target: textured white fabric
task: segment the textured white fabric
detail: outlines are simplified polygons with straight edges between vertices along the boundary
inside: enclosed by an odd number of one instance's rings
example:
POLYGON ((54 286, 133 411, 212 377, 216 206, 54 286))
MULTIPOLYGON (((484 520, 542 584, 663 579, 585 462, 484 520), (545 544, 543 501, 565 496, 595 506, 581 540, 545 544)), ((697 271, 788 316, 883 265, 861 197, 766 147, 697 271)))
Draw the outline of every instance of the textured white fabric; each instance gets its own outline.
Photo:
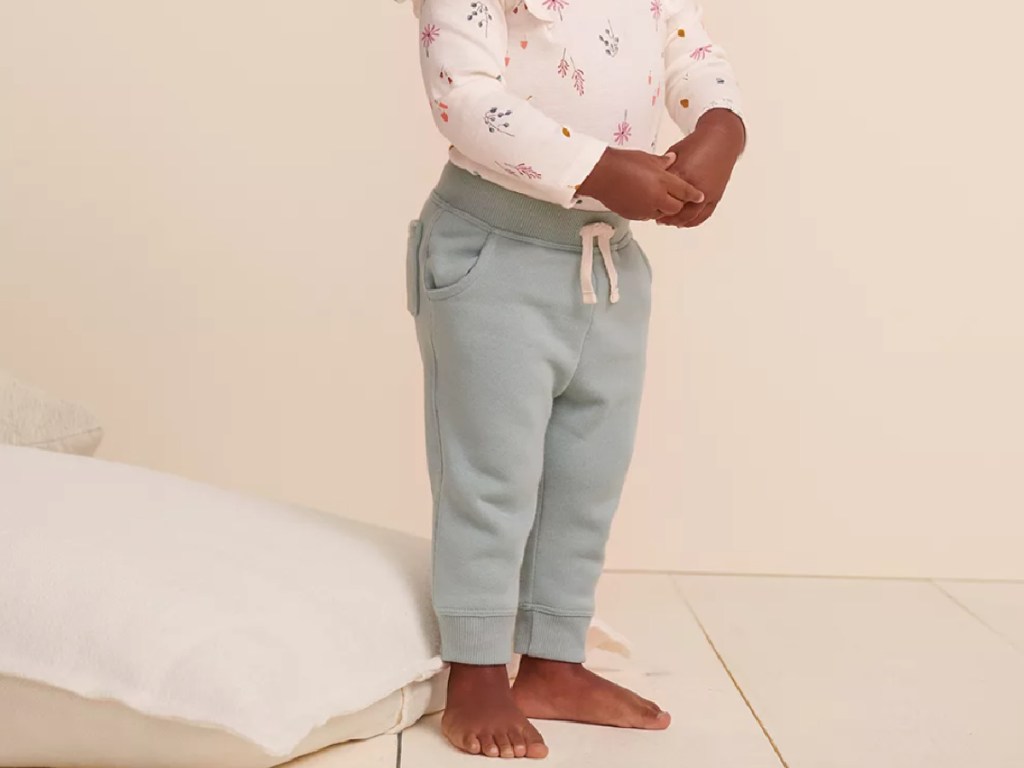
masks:
POLYGON ((56 768, 267 768, 336 744, 398 731, 443 705, 446 676, 441 674, 428 681, 411 684, 357 713, 337 717, 310 733, 287 757, 269 755, 251 742, 222 730, 144 715, 117 702, 89 700, 68 692, 26 680, 0 675, 0 767, 46 766, 56 768))
POLYGON ((665 108, 684 132, 690 133, 703 113, 718 107, 740 113, 740 94, 736 78, 723 50, 711 40, 702 22, 702 8, 693 0, 425 0, 413 6, 420 18, 419 38, 422 70, 436 125, 452 144, 451 159, 457 165, 512 190, 568 207, 601 208, 598 202, 577 197, 576 191, 609 146, 654 151, 665 108))
POLYGON ((0 444, 26 445, 61 452, 92 456, 102 439, 103 433, 95 417, 83 406, 55 398, 36 388, 18 380, 11 374, 0 369, 0 444))
POLYGON ((242 736, 270 755, 287 755, 314 729, 336 717, 362 710, 412 682, 427 679, 441 671, 435 620, 429 603, 429 542, 294 506, 254 499, 144 469, 18 447, 0 445, 0 674, 37 681, 93 699, 113 699, 145 714, 212 726, 242 736))

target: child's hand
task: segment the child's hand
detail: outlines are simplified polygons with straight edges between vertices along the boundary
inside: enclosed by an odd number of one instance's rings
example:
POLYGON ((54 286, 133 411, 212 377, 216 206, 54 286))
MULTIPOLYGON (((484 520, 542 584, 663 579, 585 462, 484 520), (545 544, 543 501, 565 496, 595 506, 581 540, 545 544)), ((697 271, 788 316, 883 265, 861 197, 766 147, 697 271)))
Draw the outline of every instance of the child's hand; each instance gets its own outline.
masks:
POLYGON ((687 203, 681 212, 657 218, 658 223, 678 227, 694 227, 700 225, 712 215, 723 196, 732 174, 733 169, 743 149, 745 138, 745 132, 742 121, 733 112, 717 109, 706 113, 698 123, 695 131, 673 147, 671 151, 677 155, 677 160, 670 170, 700 188, 705 194, 704 202, 687 203))
POLYGON ((612 211, 630 220, 646 220, 679 215, 686 203, 699 204, 705 199, 702 192, 680 176, 666 170, 677 161, 674 153, 658 156, 639 151, 609 148, 579 189, 579 194, 596 199, 612 211))

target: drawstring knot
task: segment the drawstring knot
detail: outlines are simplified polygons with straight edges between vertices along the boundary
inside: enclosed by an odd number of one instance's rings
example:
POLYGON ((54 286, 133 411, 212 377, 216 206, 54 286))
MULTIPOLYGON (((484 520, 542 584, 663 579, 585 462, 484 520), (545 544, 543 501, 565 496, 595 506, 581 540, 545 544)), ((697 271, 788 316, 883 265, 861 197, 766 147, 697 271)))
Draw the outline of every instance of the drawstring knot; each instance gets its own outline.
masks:
POLYGON ((581 288, 584 303, 590 305, 597 304, 597 297, 593 283, 594 243, 596 239, 609 280, 610 290, 610 302, 614 304, 619 302, 620 298, 618 283, 618 274, 613 260, 611 241, 616 229, 606 222, 597 222, 583 227, 580 232, 583 245, 580 273, 581 288))

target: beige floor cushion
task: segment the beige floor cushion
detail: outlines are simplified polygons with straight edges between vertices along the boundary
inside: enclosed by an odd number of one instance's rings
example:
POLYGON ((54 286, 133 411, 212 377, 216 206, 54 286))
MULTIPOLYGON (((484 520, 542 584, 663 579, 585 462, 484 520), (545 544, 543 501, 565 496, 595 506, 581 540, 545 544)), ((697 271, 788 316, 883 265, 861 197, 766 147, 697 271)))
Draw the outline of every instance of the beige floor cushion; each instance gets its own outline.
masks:
POLYGON ((54 451, 84 455, 93 455, 102 440, 103 432, 96 419, 84 406, 56 398, 35 387, 20 381, 9 373, 0 369, 0 443, 41 448, 54 451))
POLYGON ((428 681, 411 684, 357 713, 335 718, 306 736, 288 756, 272 756, 249 741, 219 729, 201 727, 178 721, 149 717, 116 702, 89 700, 63 690, 16 678, 0 676, 0 766, 68 768, 266 768, 332 745, 401 730, 424 714, 437 711, 443 706, 445 674, 428 681))

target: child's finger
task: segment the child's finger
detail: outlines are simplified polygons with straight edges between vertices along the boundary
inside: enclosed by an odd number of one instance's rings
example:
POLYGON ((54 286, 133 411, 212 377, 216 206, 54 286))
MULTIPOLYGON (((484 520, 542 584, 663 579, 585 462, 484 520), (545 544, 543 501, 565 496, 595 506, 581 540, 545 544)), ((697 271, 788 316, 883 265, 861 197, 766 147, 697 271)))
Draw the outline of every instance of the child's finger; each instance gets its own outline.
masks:
POLYGON ((670 218, 675 216, 681 212, 684 206, 682 201, 671 195, 665 195, 664 199, 657 206, 659 218, 670 218))
POLYGON ((666 170, 672 167, 675 163, 677 159, 677 156, 675 152, 670 151, 665 154, 662 158, 664 162, 663 168, 666 170))
POLYGON ((703 203, 705 194, 691 184, 680 177, 672 176, 669 182, 668 190, 671 195, 684 202, 703 203))
POLYGON ((702 208, 701 212, 689 222, 688 227, 696 227, 701 225, 712 216, 718 204, 708 204, 702 208))

